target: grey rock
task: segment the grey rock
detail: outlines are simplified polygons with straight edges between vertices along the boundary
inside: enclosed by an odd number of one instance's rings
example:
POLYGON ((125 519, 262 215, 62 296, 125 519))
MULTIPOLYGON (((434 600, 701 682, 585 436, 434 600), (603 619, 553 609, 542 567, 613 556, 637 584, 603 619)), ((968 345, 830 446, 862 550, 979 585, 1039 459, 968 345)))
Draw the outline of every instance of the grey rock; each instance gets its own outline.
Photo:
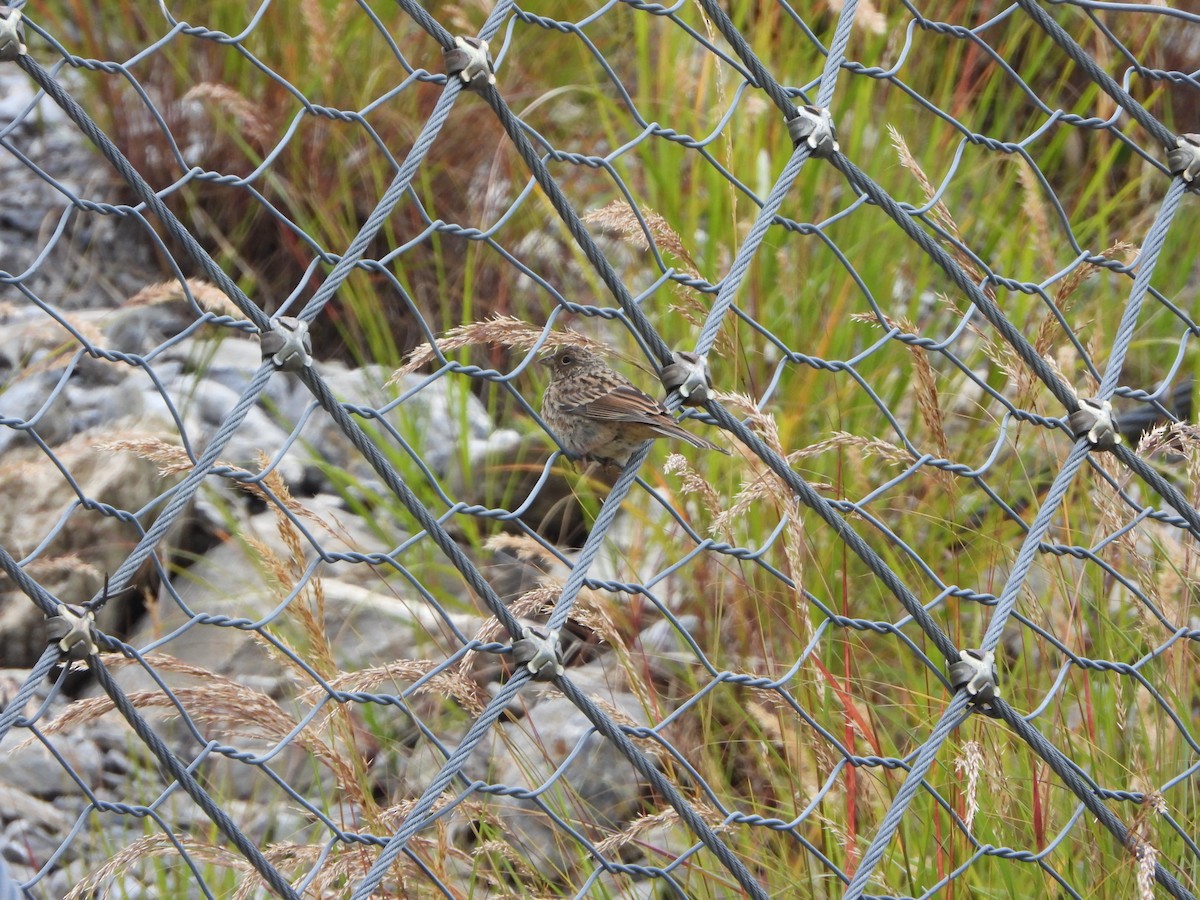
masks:
MULTIPOLYGON (((679 677, 698 662, 696 654, 674 623, 666 619, 661 619, 641 631, 634 645, 634 653, 640 652, 645 660, 649 671, 658 678, 679 677)), ((688 633, 694 632, 700 623, 696 616, 687 615, 679 617, 679 625, 688 633)))
POLYGON ((61 758, 61 762, 38 740, 25 744, 29 734, 19 728, 10 731, 0 743, 0 784, 18 787, 33 797, 47 799, 80 794, 75 778, 94 789, 102 784, 102 757, 95 744, 80 733, 69 736, 56 736, 52 743, 61 758))
POLYGON ((27 821, 15 820, 8 825, 0 836, 0 851, 7 862, 41 866, 50 858, 59 847, 60 839, 55 835, 27 821))
MULTIPOLYGON (((113 453, 99 449, 100 435, 82 434, 55 448, 55 460, 47 458, 38 448, 10 447, 0 461, 0 487, 10 508, 22 513, 0 519, 0 542, 19 558, 40 547, 37 557, 25 567, 49 592, 67 602, 82 602, 100 591, 105 573, 116 570, 140 535, 135 527, 118 519, 80 506, 76 486, 87 498, 126 511, 139 511, 160 493, 163 487, 155 465, 126 453, 113 453), (55 461, 71 474, 75 485, 66 480, 55 461)), ((29 666, 40 656, 47 642, 42 611, 6 578, 0 579, 0 665, 29 666)), ((113 597, 96 619, 101 630, 110 630, 114 624, 127 619, 138 600, 133 592, 113 597)), ((116 422, 112 428, 119 433, 122 423, 116 422)))
MULTIPOLYGON (((570 756, 570 762, 539 799, 571 825, 597 840, 628 823, 640 813, 646 789, 643 779, 613 744, 593 731, 590 722, 574 705, 550 688, 540 698, 534 691, 526 692, 532 704, 526 717, 494 728, 469 758, 463 772, 467 778, 533 790, 544 787, 570 756)), ((532 801, 493 795, 484 799, 486 820, 498 825, 519 855, 550 881, 567 880, 580 859, 580 845, 532 801)), ((610 655, 583 667, 569 670, 573 679, 579 678, 581 687, 618 711, 619 717, 646 725, 647 721, 641 703, 623 686, 623 680, 610 655)), ((424 742, 409 754, 400 775, 406 790, 420 792, 436 774, 444 759, 424 742)), ((479 837, 475 819, 453 818, 450 835, 457 846, 473 854, 479 837)))
MULTIPOLYGON (((157 278, 153 252, 154 242, 135 218, 69 210, 70 195, 84 196, 93 201, 121 202, 116 175, 100 165, 85 136, 74 127, 52 100, 44 96, 33 106, 33 82, 13 65, 0 70, 0 125, 7 129, 7 138, 59 185, 52 184, 32 172, 20 158, 8 152, 0 154, 0 244, 4 244, 4 268, 11 273, 24 273, 23 287, 67 310, 113 305, 157 278), (47 254, 43 245, 46 226, 53 228, 65 215, 69 219, 65 230, 47 254)), ((28 303, 13 286, 0 285, 0 299, 28 303)), ((70 83, 73 76, 66 71, 59 75, 70 83)))
POLYGON ((65 387, 68 376, 64 369, 38 372, 13 383, 0 394, 0 416, 9 419, 19 419, 23 423, 20 429, 9 427, 0 429, 0 454, 15 446, 32 446, 32 442, 23 429, 30 422, 41 438, 53 447, 77 432, 73 428, 71 419, 74 414, 62 397, 54 398, 54 390, 65 387))

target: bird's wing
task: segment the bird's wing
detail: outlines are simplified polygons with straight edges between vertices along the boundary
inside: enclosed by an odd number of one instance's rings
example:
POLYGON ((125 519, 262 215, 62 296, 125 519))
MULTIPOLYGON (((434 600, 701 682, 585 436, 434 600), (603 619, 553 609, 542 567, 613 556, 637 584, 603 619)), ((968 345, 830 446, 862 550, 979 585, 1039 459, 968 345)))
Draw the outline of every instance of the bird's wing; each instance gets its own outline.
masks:
POLYGON ((663 404, 633 386, 619 386, 591 400, 574 407, 571 411, 597 419, 622 422, 633 422, 651 425, 660 425, 663 417, 671 418, 669 412, 663 404))
POLYGON ((585 415, 596 420, 603 420, 645 426, 662 435, 681 439, 695 446, 720 452, 730 456, 729 451, 682 428, 674 419, 666 406, 630 384, 615 388, 591 401, 572 408, 571 412, 585 415))

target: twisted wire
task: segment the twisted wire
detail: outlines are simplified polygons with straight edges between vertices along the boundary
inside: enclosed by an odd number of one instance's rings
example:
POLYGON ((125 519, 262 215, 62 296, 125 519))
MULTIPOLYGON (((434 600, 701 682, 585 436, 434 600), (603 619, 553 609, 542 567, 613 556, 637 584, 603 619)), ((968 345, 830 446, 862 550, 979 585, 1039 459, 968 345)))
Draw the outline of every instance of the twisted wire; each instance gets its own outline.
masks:
MULTIPOLYGON (((556 457, 547 462, 534 493, 517 509, 491 508, 452 500, 429 466, 418 458, 419 473, 430 482, 435 504, 445 503, 446 511, 438 517, 359 423, 364 416, 378 422, 387 435, 417 455, 381 416, 451 371, 502 386, 530 411, 506 374, 476 366, 450 365, 404 392, 392 407, 372 409, 339 402, 317 364, 301 370, 297 378, 420 528, 390 554, 332 552, 290 515, 322 560, 393 565, 445 622, 463 648, 432 671, 444 672, 466 652, 506 652, 506 645, 470 640, 453 622, 435 595, 402 565, 398 556, 426 537, 453 566, 459 577, 516 642, 524 628, 445 523, 454 515, 467 515, 523 527, 551 555, 571 568, 546 621, 554 632, 567 625, 583 587, 642 596, 659 611, 708 674, 711 681, 649 729, 620 725, 566 674, 555 676, 560 692, 678 814, 679 820, 700 840, 668 866, 636 865, 609 858, 538 797, 553 781, 536 790, 471 781, 462 773, 469 758, 531 679, 522 666, 499 688, 451 751, 443 747, 407 701, 432 678, 432 672, 398 695, 338 690, 298 658, 294 658, 325 693, 283 748, 326 703, 378 704, 380 709, 409 716, 445 758, 401 824, 392 835, 362 835, 330 821, 269 768, 272 754, 252 755, 235 747, 209 743, 195 764, 186 766, 131 704, 97 657, 88 660, 100 685, 170 777, 177 782, 280 896, 297 896, 306 892, 337 843, 381 848, 352 895, 362 900, 379 890, 389 872, 403 858, 446 897, 454 892, 440 881, 435 868, 423 862, 411 839, 445 812, 434 808, 456 780, 467 792, 452 801, 457 804, 470 794, 518 797, 533 804, 597 863, 581 894, 593 889, 602 874, 657 879, 662 888, 684 897, 680 873, 695 852, 706 847, 749 897, 767 896, 752 871, 754 860, 742 860, 699 812, 696 805, 640 750, 634 739, 656 741, 688 773, 699 793, 724 816, 723 825, 764 827, 791 835, 828 873, 845 883, 847 897, 862 897, 915 797, 924 788, 975 851, 931 891, 952 882, 979 858, 994 857, 1035 863, 1069 895, 1078 896, 1071 884, 1038 854, 980 844, 927 777, 947 736, 965 719, 966 692, 955 692, 934 727, 909 757, 863 756, 838 739, 800 704, 789 683, 833 628, 894 637, 946 683, 919 643, 928 641, 947 661, 955 661, 960 650, 933 615, 949 601, 991 609, 981 649, 996 648, 1005 624, 1015 619, 1062 655, 1066 661, 1040 707, 1022 716, 1001 698, 991 710, 1044 761, 1082 805, 1051 846, 1057 846, 1086 808, 1132 854, 1150 845, 1109 808, 1109 802, 1145 802, 1139 791, 1112 790, 1095 782, 1041 734, 1033 722, 1049 706, 1070 671, 1107 671, 1144 689, 1159 712, 1196 748, 1188 724, 1142 671, 1142 665, 1178 642, 1200 640, 1200 631, 1172 622, 1169 611, 1157 608, 1134 580, 1103 559, 1103 549, 1142 523, 1164 524, 1200 537, 1200 517, 1185 493, 1130 448, 1115 447, 1113 457, 1164 499, 1175 515, 1143 505, 1107 472, 1095 468, 1128 509, 1131 520, 1090 548, 1054 541, 1048 535, 1078 468, 1089 459, 1086 441, 1077 441, 1055 474, 1034 518, 1027 524, 1015 502, 1010 506, 988 483, 1008 425, 1030 422, 1041 428, 1061 427, 1061 422, 1029 411, 1016 409, 948 350, 954 337, 942 341, 892 332, 862 355, 892 340, 944 357, 1007 411, 995 451, 983 465, 973 467, 920 451, 904 434, 898 418, 855 370, 853 361, 822 360, 794 349, 733 302, 774 224, 788 234, 815 234, 829 246, 868 299, 877 316, 884 317, 869 290, 846 257, 821 229, 786 218, 783 204, 812 152, 803 143, 791 155, 762 201, 704 148, 729 122, 739 100, 735 99, 711 137, 700 141, 633 113, 643 130, 638 140, 655 137, 692 149, 760 207, 723 278, 712 285, 700 277, 669 271, 652 245, 662 276, 656 285, 673 282, 714 298, 704 321, 698 326, 696 349, 703 354, 713 347, 730 311, 779 349, 786 362, 849 375, 867 391, 912 457, 900 475, 874 487, 866 498, 827 500, 745 421, 734 416, 722 404, 710 400, 703 408, 710 420, 735 437, 816 514, 908 614, 898 623, 841 615, 766 557, 779 543, 785 520, 757 547, 727 543, 703 535, 671 503, 671 497, 637 478, 650 446, 642 446, 620 473, 574 560, 534 535, 521 519, 544 484, 556 457), (662 733, 673 721, 702 707, 697 705, 720 684, 765 691, 827 743, 835 761, 827 781, 808 807, 791 822, 728 807, 662 733), (703 552, 717 560, 753 567, 795 591, 824 617, 790 672, 769 677, 723 671, 709 661, 682 618, 660 597, 658 584, 703 552), (1023 534, 1019 550, 998 596, 948 583, 870 506, 919 469, 972 483, 1003 510, 1023 534), (1015 608, 1022 587, 1040 553, 1094 564, 1143 604, 1170 634, 1167 641, 1135 663, 1089 658, 1015 608), (331 833, 321 857, 294 888, 206 791, 191 772, 210 752, 257 767, 311 812, 331 833), (799 826, 846 771, 901 768, 908 772, 852 876, 805 838, 799 826), (607 580, 592 572, 604 543, 611 539, 613 526, 636 481, 672 520, 691 547, 654 578, 629 583, 607 580), (928 579, 937 596, 924 602, 860 533, 876 532, 928 579), (902 631, 913 623, 921 629, 915 641, 902 631)), ((403 249, 380 260, 367 260, 367 252, 404 197, 411 197, 425 219, 427 230, 414 243, 444 234, 486 245, 555 297, 562 310, 621 320, 660 366, 671 361, 671 351, 641 305, 647 294, 633 296, 550 171, 547 160, 607 167, 605 158, 556 150, 513 111, 497 86, 474 89, 497 117, 514 148, 619 309, 580 305, 565 298, 501 243, 500 227, 511 213, 486 230, 440 221, 422 206, 411 186, 464 87, 459 79, 432 75, 403 62, 414 81, 438 83, 442 88, 396 175, 298 317, 313 323, 355 269, 364 269, 391 282, 413 311, 418 311, 400 282, 387 270, 403 249)), ((1151 285, 1157 261, 1187 186, 1180 177, 1172 180, 1143 243, 1135 269, 1086 252, 1070 238, 1077 259, 1133 278, 1102 377, 1087 350, 1055 308, 1058 324, 1100 384, 1099 398, 1119 395, 1154 403, 1165 414, 1169 381, 1181 372, 1190 336, 1200 332, 1182 304, 1174 304, 1151 285), (1155 393, 1133 391, 1120 385, 1120 377, 1147 294, 1176 316, 1184 328, 1174 368, 1155 393)), ((988 281, 977 285, 947 249, 973 257, 973 251, 926 212, 896 202, 845 155, 835 153, 830 162, 856 194, 850 210, 869 203, 882 209, 973 303, 960 329, 966 328, 977 310, 1069 413, 1079 408, 1076 395, 996 302, 987 284, 1025 292, 1038 287, 988 272, 988 281)), ((133 190, 140 204, 136 209, 95 205, 62 188, 72 204, 85 211, 141 217, 147 209, 161 224, 166 236, 241 310, 251 325, 231 324, 263 331, 271 326, 267 315, 231 280, 63 87, 59 80, 28 56, 17 63, 94 143, 133 190)), ((139 539, 113 575, 112 584, 118 591, 159 546, 207 479, 245 476, 220 462, 219 457, 262 394, 275 367, 264 362, 199 454, 193 453, 183 420, 171 409, 193 465, 183 480, 157 500, 162 506, 147 529, 135 517, 86 496, 63 467, 58 465, 78 495, 80 507, 134 522, 139 539)), ((696 0, 733 52, 685 23, 681 4, 670 7, 641 0, 620 0, 637 15, 657 16, 683 29, 721 63, 731 66, 748 80, 737 92, 758 87, 790 119, 805 91, 779 84, 717 0, 696 0)), ((140 367, 149 375, 166 401, 166 391, 146 358, 94 347, 76 326, 57 314, 21 282, 42 263, 45 254, 19 277, 3 273, 1 285, 13 285, 54 319, 83 347, 40 409, 30 418, 3 416, 3 425, 23 430, 56 464, 51 447, 37 433, 41 416, 64 392, 73 368, 87 355, 140 367)), ((804 28, 816 54, 825 55, 815 105, 827 108, 833 101, 838 78, 877 77, 913 95, 894 72, 847 61, 845 57, 858 7, 853 0, 842 6, 828 49, 804 28)), ((1034 0, 1018 0, 1018 4, 1085 72, 1165 148, 1174 146, 1174 136, 1105 73, 1034 0)), ((53 645, 44 652, 0 713, 0 740, 16 725, 42 734, 33 721, 22 718, 40 683, 58 663, 60 654, 53 645)), ((585 37, 583 27, 520 10, 511 0, 502 0, 492 8, 480 36, 493 41, 508 23, 507 49, 514 21, 583 37, 593 55, 600 52, 585 37)), ((0 568, 47 615, 59 602, 25 571, 24 563, 0 546, 0 568)), ((1069 0, 1093 18, 1103 35, 1133 62, 1140 76, 1191 85, 1188 74, 1142 68, 1093 11, 1116 7, 1093 0, 1069 0)), ((446 51, 456 47, 455 37, 415 0, 397 0, 399 7, 446 51)), ((238 46, 254 30, 265 5, 240 35, 227 35, 167 18, 174 32, 238 46)), ((1085 118, 1043 108, 1050 119, 1082 128, 1103 128, 1147 161, 1151 158, 1131 140, 1115 132, 1112 121, 1085 118)), ((978 38, 990 22, 973 30, 925 20, 913 9, 909 33, 916 27, 975 41, 971 46, 987 48, 978 38)), ((188 612, 189 623, 252 629, 273 643, 264 628, 279 611, 260 622, 188 612)), ((1155 863, 1155 878, 1172 897, 1194 896, 1160 861, 1155 863)), ((1024 149, 966 131, 959 152, 970 142, 1008 154, 1024 149)), ((93 809, 145 814, 147 808, 107 803, 87 794, 93 809)), ((0 144, 34 172, 37 166, 11 143, 0 126, 0 144)), ((649 239, 648 227, 629 190, 609 167, 649 239)), ((70 58, 70 64, 120 73, 122 66, 70 58)), ((140 653, 102 634, 97 643, 138 658, 140 653)), ((1162 820, 1200 854, 1176 820, 1166 814, 1162 820)), ((299 426, 272 461, 268 472, 299 437, 299 426)), ((66 233, 67 215, 61 217, 47 249, 66 233)), ((783 365, 759 401, 772 400, 783 365)), ((435 336, 418 312, 421 331, 431 342, 435 336)), ((50 543, 49 537, 28 556, 36 560, 50 543)), ((802 20, 786 2, 780 7, 800 25, 802 20)), ((1189 778, 1190 770, 1180 773, 1163 790, 1189 778)), ((154 677, 167 696, 181 708, 164 681, 154 677)), ((69 770, 71 765, 48 744, 53 757, 69 770)), ((1051 186, 1026 156, 1046 191, 1051 186)), ((667 398, 672 412, 680 407, 677 396, 667 398)), ((313 577, 318 562, 305 571, 304 582, 313 577)), ((65 512, 56 529, 63 529, 70 515, 65 512)), ((248 182, 242 186, 266 203, 248 182)), ((363 6, 380 30, 383 23, 363 6)), ((593 19, 617 4, 606 4, 593 19)), ((189 720, 193 739, 201 736, 189 720)))

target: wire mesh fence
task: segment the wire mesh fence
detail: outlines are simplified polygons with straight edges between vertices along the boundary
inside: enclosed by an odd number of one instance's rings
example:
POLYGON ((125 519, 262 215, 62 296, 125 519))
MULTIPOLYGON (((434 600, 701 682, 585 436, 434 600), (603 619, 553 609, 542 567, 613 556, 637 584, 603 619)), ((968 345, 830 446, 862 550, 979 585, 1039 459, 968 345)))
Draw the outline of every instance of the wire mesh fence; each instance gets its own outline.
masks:
MULTIPOLYGON (((1200 14, 1156 3, 766 3, 442 4, 392 3, 28 5, 0 9, 3 392, 5 690, 0 714, 1 888, 27 896, 955 896, 1193 896, 1200 876, 1197 439, 1192 413, 1197 268, 1191 224, 1200 139, 1185 133, 1199 108, 1200 14), (644 442, 620 466, 569 460, 540 414, 547 353, 602 349, 623 372, 640 363, 686 429, 730 453, 644 442)), ((567 411, 592 432, 645 439, 644 420, 590 399, 567 411)))

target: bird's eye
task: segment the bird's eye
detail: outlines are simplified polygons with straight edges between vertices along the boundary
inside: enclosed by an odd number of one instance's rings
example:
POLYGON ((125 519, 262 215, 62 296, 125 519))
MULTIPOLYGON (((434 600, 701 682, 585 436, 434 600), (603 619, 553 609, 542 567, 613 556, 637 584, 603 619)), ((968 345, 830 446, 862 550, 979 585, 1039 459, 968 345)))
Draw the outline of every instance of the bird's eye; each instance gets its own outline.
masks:
POLYGON ((570 365, 573 361, 572 357, 568 354, 564 354, 560 356, 560 364, 565 365, 570 365))

